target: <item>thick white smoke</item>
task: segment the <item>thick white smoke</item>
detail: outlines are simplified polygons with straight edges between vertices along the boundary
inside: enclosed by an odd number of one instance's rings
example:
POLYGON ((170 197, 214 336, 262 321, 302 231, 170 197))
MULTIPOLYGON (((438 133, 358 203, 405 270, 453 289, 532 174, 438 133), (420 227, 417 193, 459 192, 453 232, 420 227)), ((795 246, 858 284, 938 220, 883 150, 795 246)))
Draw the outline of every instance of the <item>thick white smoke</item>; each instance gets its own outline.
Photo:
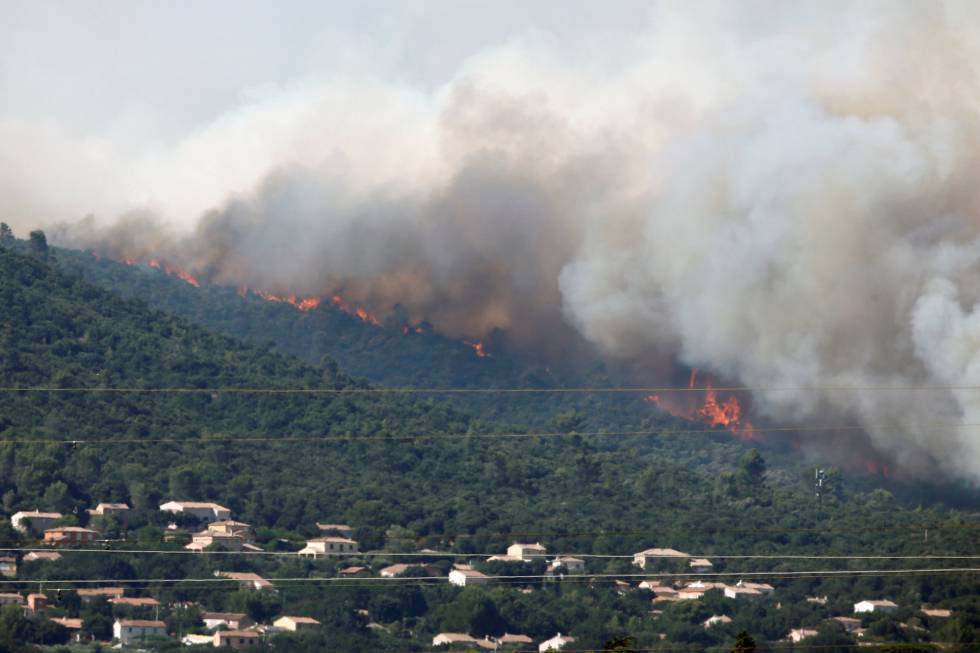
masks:
MULTIPOLYGON (((470 58, 450 82, 433 90, 340 76, 309 79, 250 101, 171 148, 142 154, 119 168, 123 200, 93 206, 141 209, 194 226, 148 238, 142 222, 123 220, 107 231, 68 228, 63 235, 79 244, 94 236, 108 252, 166 254, 216 282, 306 293, 341 292, 382 312, 399 302, 414 318, 431 320, 448 333, 479 337, 496 326, 537 347, 565 340, 571 327, 608 356, 624 358, 672 351, 680 361, 756 387, 754 406, 773 418, 823 423, 860 419, 877 445, 912 470, 938 462, 961 477, 980 478, 980 428, 980 382, 980 199, 974 177, 980 144, 976 66, 975 17, 943 5, 886 3, 836 7, 774 3, 659 11, 643 39, 605 45, 630 53, 621 57, 572 56, 540 36, 521 39, 470 58), (939 392, 882 390, 881 386, 956 386, 939 392)), ((79 165, 77 148, 53 167, 79 165)), ((101 161, 127 157, 106 145, 101 161)))

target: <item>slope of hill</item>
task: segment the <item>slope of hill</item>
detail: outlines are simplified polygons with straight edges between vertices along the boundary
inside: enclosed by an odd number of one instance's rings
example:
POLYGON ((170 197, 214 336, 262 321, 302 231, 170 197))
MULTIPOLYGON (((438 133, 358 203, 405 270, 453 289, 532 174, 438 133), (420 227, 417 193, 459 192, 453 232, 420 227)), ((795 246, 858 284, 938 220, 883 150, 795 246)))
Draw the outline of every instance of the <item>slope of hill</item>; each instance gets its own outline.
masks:
MULTIPOLYGON (((592 573, 629 574, 630 555, 649 546, 668 546, 700 554, 972 554, 980 514, 943 507, 909 508, 885 490, 865 491, 834 473, 817 501, 802 466, 771 469, 746 444, 723 434, 670 435, 676 421, 652 412, 647 425, 665 433, 638 437, 503 437, 525 428, 484 422, 434 399, 399 393, 372 393, 328 361, 317 367, 262 346, 228 338, 100 289, 35 256, 0 248, 0 482, 4 512, 37 508, 63 511, 67 521, 86 522, 84 509, 100 501, 126 501, 136 509, 121 547, 173 548, 159 539, 166 517, 155 508, 168 498, 222 501, 240 519, 256 526, 264 548, 293 550, 319 519, 352 523, 362 547, 394 553, 428 546, 461 554, 500 551, 513 540, 541 541, 552 551, 603 556, 586 562, 592 573), (120 392, 140 388, 181 388, 180 392, 120 392), (304 393, 254 393, 248 387, 304 393)), ((630 631, 643 647, 662 646, 660 631, 674 641, 723 646, 727 631, 707 632, 699 625, 709 601, 694 610, 674 605, 651 621, 648 598, 619 596, 602 578, 596 585, 526 582, 540 593, 532 599, 505 584, 489 590, 423 585, 378 593, 363 587, 298 586, 282 593, 273 607, 250 595, 172 583, 144 583, 142 590, 168 602, 193 599, 208 609, 295 610, 322 619, 325 628, 308 642, 283 639, 280 650, 413 650, 440 630, 524 631, 539 639, 570 628, 587 647, 630 631), (380 636, 350 615, 362 607, 384 616, 391 629, 380 636)), ((726 603, 739 625, 771 640, 826 609, 804 604, 802 596, 831 593, 837 609, 855 597, 896 596, 904 602, 943 602, 973 615, 967 599, 976 595, 976 577, 873 576, 832 578, 819 575, 780 582, 780 590, 793 607, 782 612, 726 603)), ((337 564, 282 559, 68 553, 55 565, 26 567, 21 578, 205 578, 222 568, 257 571, 272 579, 337 575, 337 564)), ((725 558, 718 567, 733 574, 824 569, 837 562, 725 558)), ((845 562, 843 569, 915 569, 923 560, 845 562)), ((18 535, 0 525, 0 543, 24 544, 18 535)), ((552 428, 574 431, 576 424, 557 420, 552 428)), ((376 569, 384 557, 359 561, 376 569)))

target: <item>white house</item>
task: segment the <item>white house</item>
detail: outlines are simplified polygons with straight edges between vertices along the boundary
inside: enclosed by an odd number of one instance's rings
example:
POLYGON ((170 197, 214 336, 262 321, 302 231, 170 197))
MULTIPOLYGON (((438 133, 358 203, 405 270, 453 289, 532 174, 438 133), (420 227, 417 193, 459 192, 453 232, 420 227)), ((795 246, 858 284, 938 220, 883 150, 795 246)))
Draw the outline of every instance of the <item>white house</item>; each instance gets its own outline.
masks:
POLYGON ((113 630, 114 638, 124 645, 129 645, 150 636, 166 636, 166 626, 164 622, 153 620, 140 620, 120 619, 115 621, 113 630))
POLYGON ((716 625, 725 625, 729 624, 733 621, 729 616, 725 615, 713 615, 703 622, 705 629, 710 628, 716 625))
POLYGON ((213 646, 218 648, 225 647, 229 647, 235 649, 246 648, 258 646, 261 642, 261 635, 255 631, 234 630, 216 631, 212 639, 213 646))
POLYGON ((515 560, 528 561, 538 558, 542 558, 546 556, 547 552, 546 548, 539 543, 530 544, 524 543, 514 543, 507 548, 507 558, 515 560))
POLYGON ((432 646, 448 646, 462 644, 470 645, 476 643, 477 639, 466 633, 454 633, 449 632, 445 633, 440 633, 435 636, 432 641, 432 646))
POLYGON ((797 643, 807 638, 816 636, 819 632, 817 630, 801 628, 799 629, 791 629, 789 635, 789 640, 795 643, 797 643))
POLYGON ((274 621, 273 624, 276 627, 291 631, 296 631, 315 628, 320 625, 319 621, 310 617, 300 616, 282 616, 274 621))
POLYGON ((724 594, 727 598, 738 599, 748 598, 749 599, 761 598, 772 593, 774 589, 771 585, 764 583, 755 583, 740 580, 733 586, 724 586, 724 594))
POLYGON ((551 650, 555 651, 559 651, 570 643, 574 643, 577 639, 566 635, 564 636, 559 632, 556 636, 541 643, 538 647, 539 653, 551 650))
POLYGON ((354 540, 348 538, 335 536, 327 536, 308 540, 304 549, 298 552, 299 556, 316 558, 326 556, 340 556, 353 555, 358 553, 358 543, 354 540))
POLYGON ((192 541, 183 548, 193 551, 202 551, 209 546, 214 545, 219 545, 224 549, 230 551, 242 551, 244 544, 244 539, 238 535, 216 532, 209 530, 205 530, 192 535, 192 541))
POLYGON ((691 555, 669 548, 651 548, 634 554, 634 565, 638 566, 645 569, 649 563, 654 563, 664 560, 689 558, 691 555))
POLYGON ((713 565, 709 559, 702 558, 691 559, 689 563, 689 570, 695 573, 710 573, 713 569, 713 565))
POLYGON ((470 569, 453 569, 449 574, 448 579, 451 584, 463 587, 470 585, 474 585, 485 584, 489 582, 490 578, 478 571, 470 569))
POLYGON ((894 612, 898 609, 898 605, 890 600, 865 600, 854 604, 854 613, 873 613, 877 612, 888 613, 894 612))
POLYGON ((125 503, 101 503, 97 504, 96 508, 86 510, 91 516, 117 516, 123 519, 127 517, 130 511, 130 507, 125 503))
POLYGON ((210 630, 223 626, 230 630, 240 630, 250 626, 254 623, 245 613, 233 613, 203 612, 200 616, 206 628, 210 630))
POLYGON ((22 533, 39 535, 45 530, 53 527, 54 523, 63 517, 62 513, 52 512, 42 512, 36 511, 20 511, 11 516, 11 524, 13 528, 22 533))
POLYGON ((226 521, 230 519, 231 515, 231 510, 216 503, 210 502, 180 501, 171 501, 160 505, 160 510, 174 514, 188 514, 208 522, 226 521))
POLYGON ((256 573, 250 572, 227 572, 215 571, 214 576, 228 578, 239 582, 240 586, 244 589, 269 590, 273 590, 273 584, 256 573))
POLYGON ((549 562, 549 570, 554 572, 557 571, 561 573, 576 574, 584 572, 585 568, 585 564, 584 560, 578 558, 567 556, 559 556, 549 562))

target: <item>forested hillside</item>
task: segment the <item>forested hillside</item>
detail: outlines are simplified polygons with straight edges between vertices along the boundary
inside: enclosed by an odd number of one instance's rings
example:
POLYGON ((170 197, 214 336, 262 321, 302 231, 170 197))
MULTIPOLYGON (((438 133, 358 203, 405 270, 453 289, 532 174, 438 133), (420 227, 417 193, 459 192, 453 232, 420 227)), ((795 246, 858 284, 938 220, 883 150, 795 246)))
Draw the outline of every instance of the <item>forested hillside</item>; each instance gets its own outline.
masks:
MULTIPOLYGON (((156 508, 169 499, 218 501, 255 528, 264 552, 296 552, 321 521, 350 523, 362 550, 382 554, 349 561, 374 570, 399 559, 396 553, 435 549, 429 560, 443 575, 458 555, 492 575, 539 575, 544 567, 487 563, 478 554, 501 552, 513 541, 540 541, 551 552, 583 555, 592 579, 506 581, 462 589, 434 579, 399 586, 278 580, 336 577, 341 564, 286 556, 254 556, 82 553, 66 549, 60 562, 24 564, 14 589, 38 588, 26 579, 206 579, 219 570, 257 571, 278 585, 275 596, 223 586, 150 580, 132 586, 166 605, 193 600, 202 609, 240 609, 262 620, 281 613, 316 616, 323 627, 310 635, 273 638, 267 646, 280 651, 424 651, 436 632, 460 629, 480 635, 523 631, 538 641, 559 631, 578 636, 577 648, 596 647, 615 637, 634 636, 640 648, 727 647, 738 629, 748 629, 762 642, 774 642, 799 625, 817 625, 860 598, 892 597, 903 605, 902 619, 918 625, 915 606, 926 603, 951 607, 957 618, 935 626, 925 640, 969 642, 980 624, 975 573, 832 575, 823 572, 972 567, 968 560, 926 560, 923 555, 974 555, 980 514, 935 503, 920 508, 831 471, 820 498, 813 493, 812 469, 800 464, 768 468, 763 456, 725 433, 677 432, 689 425, 651 410, 631 419, 644 434, 577 435, 586 420, 572 413, 546 419, 549 435, 522 437, 536 429, 472 417, 433 396, 385 392, 351 378, 329 360, 315 366, 262 345, 242 343, 94 286, 48 262, 51 254, 39 240, 32 247, 0 248, 0 487, 4 515, 35 508, 63 512, 67 523, 88 523, 85 509, 99 502, 126 502, 135 509, 127 525, 109 524, 107 548, 182 552, 178 544, 162 540, 169 517, 156 508), (774 573, 781 610, 733 601, 712 592, 704 601, 672 603, 651 615, 650 594, 637 590, 632 554, 654 545, 715 557, 716 572, 764 580, 774 573), (700 622, 715 613, 731 614, 733 624, 707 631, 700 622), (908 559, 793 559, 798 556, 914 556, 908 559), (807 603, 805 596, 825 596, 828 604, 807 603)), ((113 609, 103 604, 79 605, 70 591, 50 596, 57 610, 103 628, 113 609)), ((867 624, 882 641, 918 641, 918 633, 872 619, 867 624)), ((173 631, 199 628, 196 615, 167 609, 173 631)), ((16 549, 32 545, 3 521, 0 542, 16 549)), ((848 651, 854 638, 830 631, 827 642, 848 651)), ((289 307, 256 305, 269 312, 289 307)))

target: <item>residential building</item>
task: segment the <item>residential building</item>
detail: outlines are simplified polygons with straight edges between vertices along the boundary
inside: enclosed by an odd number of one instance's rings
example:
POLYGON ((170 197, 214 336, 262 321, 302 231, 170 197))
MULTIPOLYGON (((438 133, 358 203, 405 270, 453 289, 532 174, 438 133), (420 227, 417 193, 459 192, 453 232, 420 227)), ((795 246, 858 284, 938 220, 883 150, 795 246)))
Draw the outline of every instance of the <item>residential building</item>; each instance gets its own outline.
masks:
POLYGON ((51 617, 50 621, 54 622, 71 631, 80 631, 83 627, 83 620, 80 618, 51 617))
POLYGON ((115 639, 125 646, 138 642, 146 637, 155 636, 166 636, 166 626, 163 621, 151 620, 119 619, 114 622, 113 634, 115 639))
POLYGON ((62 519, 63 514, 55 512, 42 512, 36 511, 23 511, 15 513, 11 518, 11 524, 14 529, 24 534, 29 534, 40 535, 47 529, 52 527, 56 521, 62 519))
POLYGON ((201 551, 213 545, 217 545, 226 550, 231 551, 242 551, 245 542, 243 538, 238 535, 204 530, 193 534, 191 542, 183 547, 187 550, 196 551, 201 551))
POLYGON ((556 636, 541 643, 538 647, 540 653, 551 650, 555 651, 559 651, 567 645, 576 641, 574 637, 563 635, 559 632, 556 636))
POLYGON ((160 510, 176 514, 187 514, 208 522, 217 522, 231 519, 231 510, 213 502, 181 501, 171 501, 160 505, 160 510))
POLYGON ((44 532, 44 543, 56 546, 67 546, 81 544, 91 544, 101 537, 101 534, 97 531, 90 529, 72 526, 66 526, 47 529, 44 532))
POLYGON ((0 606, 9 605, 24 605, 25 599, 18 593, 10 593, 4 592, 0 594, 0 606))
POLYGON ((370 575, 370 571, 368 568, 361 566, 350 566, 338 571, 338 574, 344 577, 353 577, 370 575))
POLYGON ((56 561, 62 558, 60 553, 49 551, 33 551, 26 554, 23 559, 25 562, 40 561, 56 561))
POLYGON ((707 592, 713 589, 724 589, 726 585, 719 583, 707 583, 700 581, 694 581, 677 590, 677 598, 683 600, 699 599, 707 592))
POLYGON ((231 520, 224 520, 216 522, 209 523, 206 530, 216 534, 240 537, 245 543, 254 543, 255 539, 254 531, 250 524, 231 520))
POLYGON ((17 574, 17 558, 12 556, 0 556, 0 575, 7 577, 15 577, 17 574))
POLYGON ((160 603, 155 599, 151 597, 114 597, 109 599, 109 603, 115 606, 139 607, 152 608, 159 607, 160 603))
POLYGON ((238 581, 240 585, 243 589, 267 590, 273 589, 272 583, 257 574, 250 572, 222 572, 218 571, 213 574, 217 577, 223 577, 238 581))
POLYGON ((898 609, 898 605, 890 600, 865 600, 854 604, 854 613, 892 613, 898 609))
POLYGON ((733 621, 729 616, 725 615, 713 615, 703 622, 704 628, 710 628, 716 625, 725 625, 729 624, 733 621))
POLYGON ((320 622, 313 618, 301 616, 281 616, 272 623, 276 627, 291 631, 296 631, 315 628, 320 625, 320 622))
POLYGON ((124 503, 100 503, 93 509, 88 509, 87 512, 92 516, 112 516, 117 517, 123 520, 127 519, 130 512, 130 507, 124 503))
POLYGON ((418 565, 414 565, 399 563, 382 568, 378 574, 382 577, 396 577, 402 575, 411 568, 418 565))
POLYGON ((696 558, 689 561, 689 570, 694 573, 708 573, 712 571, 714 567, 710 560, 703 558, 696 558))
POLYGON ((244 613, 203 612, 200 616, 206 628, 212 630, 221 626, 231 630, 241 630, 249 627, 254 624, 253 620, 244 613))
POLYGON ((358 553, 358 543, 352 539, 336 536, 327 536, 308 540, 305 548, 298 553, 299 556, 316 558, 327 556, 341 556, 354 555, 358 553))
POLYGON ((526 543, 514 543, 507 548, 507 557, 516 560, 529 561, 546 557, 547 553, 546 548, 539 543, 530 544, 526 543))
POLYGON ((110 600, 114 598, 120 598, 124 596, 124 589, 120 587, 97 587, 95 588, 81 588, 76 591, 82 602, 88 602, 95 598, 104 597, 110 600))
POLYGON ((521 634, 513 634, 505 633, 505 634, 494 639, 500 648, 513 647, 526 647, 533 644, 533 640, 528 636, 521 634))
POLYGON ((585 564, 584 560, 578 558, 567 556, 559 556, 549 562, 549 570, 557 573, 574 574, 583 573, 585 569, 585 564))
POLYGON ((466 633, 439 633, 432 639, 432 646, 451 646, 455 645, 468 646, 475 644, 477 639, 466 633))
POLYGON ((861 628, 862 620, 844 616, 839 616, 837 617, 833 617, 831 620, 841 625, 845 631, 853 633, 861 628))
POLYGON ((669 560, 690 558, 690 555, 670 548, 651 548, 634 554, 634 565, 638 566, 645 569, 649 566, 665 560, 669 560))
POLYGON ((772 593, 774 589, 771 585, 764 583, 755 583, 740 580, 733 586, 724 586, 724 594, 727 598, 738 599, 749 599, 762 598, 772 593))
POLYGON ((793 643, 797 643, 807 638, 817 636, 818 630, 801 628, 799 629, 791 629, 788 637, 793 643))
POLYGON ((943 619, 948 618, 952 615, 951 610, 934 608, 928 608, 924 606, 919 611, 927 617, 934 618, 943 619))
POLYGON ((827 605, 828 598, 826 595, 821 597, 806 597, 805 602, 820 605, 827 605))
POLYGON ((197 646, 208 645, 213 646, 214 640, 213 635, 186 634, 180 639, 182 645, 189 646, 197 646))
POLYGON ((470 585, 474 585, 485 584, 489 582, 490 578, 478 571, 470 569, 452 569, 448 575, 448 579, 451 584, 463 587, 470 585))
POLYGON ((213 636, 213 643, 214 647, 229 647, 235 649, 240 649, 258 646, 261 642, 261 636, 257 631, 234 630, 216 631, 213 636))
POLYGON ((316 522, 317 527, 322 533, 331 534, 337 534, 343 537, 352 538, 355 530, 350 526, 345 524, 323 523, 316 522))
POLYGON ((32 614, 36 615, 44 613, 48 606, 48 600, 46 595, 41 593, 30 593, 27 597, 27 611, 32 614))

